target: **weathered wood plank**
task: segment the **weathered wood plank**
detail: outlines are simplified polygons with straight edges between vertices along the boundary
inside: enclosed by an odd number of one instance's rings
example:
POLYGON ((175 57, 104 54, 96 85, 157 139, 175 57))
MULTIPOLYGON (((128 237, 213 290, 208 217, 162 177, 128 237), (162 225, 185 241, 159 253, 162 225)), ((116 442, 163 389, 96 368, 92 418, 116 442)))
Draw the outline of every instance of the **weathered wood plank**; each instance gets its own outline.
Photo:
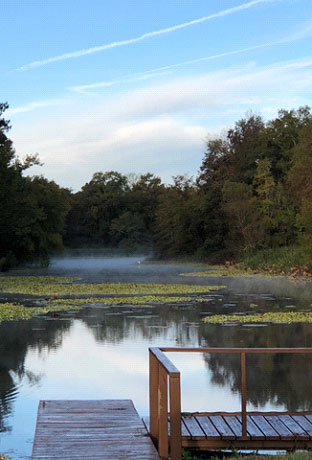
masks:
MULTIPOLYGON (((182 417, 181 420, 181 433, 182 437, 191 437, 191 436, 183 422, 182 417)), ((150 418, 146 416, 145 415, 142 419, 144 425, 148 433, 150 433, 150 418)), ((170 419, 169 417, 168 426, 168 434, 170 437, 170 419)))
POLYGON ((312 440, 312 424, 305 416, 301 415, 292 415, 292 417, 305 431, 310 437, 312 440))
POLYGON ((264 434, 265 438, 268 440, 276 440, 280 439, 279 435, 272 427, 262 415, 252 415, 251 418, 252 420, 259 428, 264 434))
MULTIPOLYGON (((260 440, 266 437, 265 436, 265 435, 253 421, 251 417, 248 414, 247 416, 247 432, 249 436, 250 436, 252 440, 260 440)), ((241 421, 241 416, 237 416, 238 420, 241 421)))
POLYGON ((188 430, 190 434, 193 439, 200 437, 205 437, 205 433, 204 432, 199 425, 196 420, 195 417, 183 416, 182 418, 184 423, 188 430))
POLYGON ((292 437, 292 433, 283 423, 280 419, 279 416, 273 416, 267 415, 269 416, 265 416, 266 420, 272 425, 270 426, 274 426, 275 431, 277 431, 281 439, 287 440, 290 437, 292 437))
POLYGON ((310 414, 305 414, 305 416, 310 423, 312 423, 312 415, 310 414))
POLYGON ((218 432, 212 423, 207 416, 196 416, 195 418, 201 427, 204 432, 206 437, 212 439, 218 439, 220 436, 218 432))
POLYGON ((309 436, 301 426, 297 424, 295 420, 290 416, 286 414, 284 415, 279 415, 279 419, 284 423, 291 432, 293 437, 298 437, 298 436, 303 439, 309 439, 309 436))
POLYGON ((220 436, 224 439, 230 440, 234 440, 235 439, 235 435, 233 432, 226 423, 223 417, 218 415, 212 416, 214 415, 210 416, 209 415, 209 419, 213 424, 220 434, 220 436))
POLYGON ((131 400, 113 400, 95 401, 41 401, 39 405, 37 423, 32 456, 32 460, 77 460, 91 458, 98 460, 129 460, 133 458, 137 460, 160 460, 157 452, 149 436, 133 405, 131 400))
POLYGON ((182 437, 189 438, 191 438, 191 435, 189 431, 183 421, 183 417, 181 417, 181 433, 182 437))
POLYGON ((239 420, 234 416, 225 416, 224 418, 237 438, 242 436, 242 425, 241 420, 239 420))
POLYGON ((47 400, 39 402, 39 412, 43 409, 47 409, 48 413, 52 414, 57 412, 64 413, 76 413, 74 412, 83 413, 91 413, 96 412, 105 413, 111 411, 122 411, 120 412, 128 411, 129 413, 133 413, 133 404, 131 400, 47 400))

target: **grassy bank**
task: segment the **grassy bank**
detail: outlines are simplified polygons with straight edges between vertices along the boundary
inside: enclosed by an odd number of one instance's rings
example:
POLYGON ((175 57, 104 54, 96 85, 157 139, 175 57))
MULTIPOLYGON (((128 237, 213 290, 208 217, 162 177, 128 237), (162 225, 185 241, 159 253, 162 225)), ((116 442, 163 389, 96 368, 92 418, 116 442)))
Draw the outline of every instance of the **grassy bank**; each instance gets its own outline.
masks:
POLYGON ((242 260, 240 267, 253 270, 258 270, 285 275, 286 274, 291 276, 295 273, 299 275, 308 276, 312 276, 312 262, 308 254, 299 246, 291 246, 287 247, 282 247, 258 251, 254 253, 245 255, 242 260))
POLYGON ((239 454, 231 453, 227 455, 221 452, 217 454, 215 453, 207 453, 197 454, 190 452, 192 451, 183 450, 182 455, 182 460, 312 460, 312 452, 297 452, 284 454, 272 455, 260 455, 255 453, 242 455, 243 454, 239 454))
POLYGON ((248 276, 246 277, 288 276, 293 278, 298 277, 312 278, 312 261, 307 254, 305 254, 301 248, 297 246, 291 246, 262 250, 244 255, 240 261, 227 260, 224 265, 196 264, 202 271, 181 274, 185 276, 228 276, 235 277, 248 276))

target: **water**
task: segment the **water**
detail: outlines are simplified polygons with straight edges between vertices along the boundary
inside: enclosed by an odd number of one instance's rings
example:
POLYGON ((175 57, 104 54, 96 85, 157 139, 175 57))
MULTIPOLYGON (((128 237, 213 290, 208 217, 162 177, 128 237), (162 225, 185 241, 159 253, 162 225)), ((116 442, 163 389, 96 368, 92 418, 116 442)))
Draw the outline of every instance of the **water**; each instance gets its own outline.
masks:
MULTIPOLYGON (((283 324, 230 326, 204 324, 201 320, 209 312, 239 312, 250 311, 250 304, 256 304, 255 311, 287 310, 292 309, 311 310, 311 287, 303 283, 277 279, 270 280, 184 277, 179 274, 199 270, 195 267, 183 265, 144 265, 139 258, 127 258, 83 257, 55 258, 48 269, 34 269, 28 274, 77 275, 88 281, 105 282, 137 282, 184 283, 226 285, 225 289, 207 294, 204 304, 195 305, 190 302, 181 305, 89 307, 77 312, 63 312, 56 319, 52 315, 40 316, 28 321, 0 323, 0 453, 5 453, 15 459, 28 459, 31 453, 38 401, 44 399, 132 399, 140 415, 148 414, 148 346, 217 347, 312 347, 312 324, 287 325, 283 324)), ((248 409, 269 410, 294 410, 311 409, 312 394, 309 383, 312 376, 312 360, 306 356, 291 355, 257 356, 247 356, 247 389, 248 409)), ((169 353, 169 357, 182 372, 182 410, 187 411, 229 411, 240 410, 240 374, 238 357, 230 355, 192 354, 169 353)))

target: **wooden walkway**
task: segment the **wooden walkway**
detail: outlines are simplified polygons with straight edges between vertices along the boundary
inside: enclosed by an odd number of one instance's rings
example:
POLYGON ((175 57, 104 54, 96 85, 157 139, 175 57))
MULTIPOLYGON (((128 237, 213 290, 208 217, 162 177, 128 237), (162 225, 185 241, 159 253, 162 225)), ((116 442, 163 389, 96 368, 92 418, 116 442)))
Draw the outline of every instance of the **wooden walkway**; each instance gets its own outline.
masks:
POLYGON ((312 412, 308 413, 256 412, 249 412, 247 416, 247 432, 245 437, 242 436, 242 419, 240 413, 214 413, 186 415, 182 415, 182 446, 194 447, 215 448, 219 449, 232 447, 241 449, 245 448, 256 449, 280 449, 282 448, 291 450, 302 448, 312 447, 312 412))
POLYGON ((157 452, 131 400, 109 400, 67 401, 40 401, 39 405, 35 437, 33 447, 32 460, 122 460, 129 460, 134 458, 138 460, 160 460, 157 452))
POLYGON ((181 446, 202 450, 238 449, 243 450, 265 449, 272 450, 291 450, 312 448, 312 412, 292 413, 288 412, 247 412, 246 355, 253 354, 307 354, 312 353, 312 348, 210 348, 182 348, 154 347, 149 349, 150 361, 150 413, 148 429, 157 446, 159 454, 162 458, 168 458, 169 450, 171 454, 171 460, 181 460, 181 446), (206 412, 199 412, 188 414, 181 412, 180 372, 165 354, 171 352, 240 354, 241 364, 241 411, 236 413, 206 412))
MULTIPOLYGON (((312 448, 312 412, 298 413, 274 412, 249 412, 247 416, 247 433, 245 437, 242 436, 242 419, 240 413, 209 413, 181 414, 181 446, 195 449, 203 449, 208 450, 237 448, 238 449, 267 449, 271 450, 280 449, 284 449, 288 450, 312 448)), ((144 416, 144 424, 149 432, 149 418, 144 416)), ((170 443, 170 418, 168 418, 168 438, 170 443)))

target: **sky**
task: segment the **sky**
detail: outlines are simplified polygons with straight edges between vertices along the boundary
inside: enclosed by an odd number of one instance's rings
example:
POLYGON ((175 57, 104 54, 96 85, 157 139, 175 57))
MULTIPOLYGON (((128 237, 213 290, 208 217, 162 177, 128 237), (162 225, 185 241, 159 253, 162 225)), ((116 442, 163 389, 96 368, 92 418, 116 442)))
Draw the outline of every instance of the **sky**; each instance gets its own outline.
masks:
POLYGON ((172 182, 172 176, 183 174, 196 177, 203 159, 207 140, 222 135, 239 120, 251 112, 261 115, 265 121, 275 118, 281 108, 290 110, 305 105, 312 106, 312 0, 44 0, 0 0, 0 27, 2 38, 0 45, 0 102, 8 102, 10 107, 4 114, 12 126, 9 135, 20 158, 38 153, 43 166, 32 167, 27 174, 43 176, 77 192, 98 171, 117 171, 123 174, 137 174, 154 173, 166 183, 172 182))

